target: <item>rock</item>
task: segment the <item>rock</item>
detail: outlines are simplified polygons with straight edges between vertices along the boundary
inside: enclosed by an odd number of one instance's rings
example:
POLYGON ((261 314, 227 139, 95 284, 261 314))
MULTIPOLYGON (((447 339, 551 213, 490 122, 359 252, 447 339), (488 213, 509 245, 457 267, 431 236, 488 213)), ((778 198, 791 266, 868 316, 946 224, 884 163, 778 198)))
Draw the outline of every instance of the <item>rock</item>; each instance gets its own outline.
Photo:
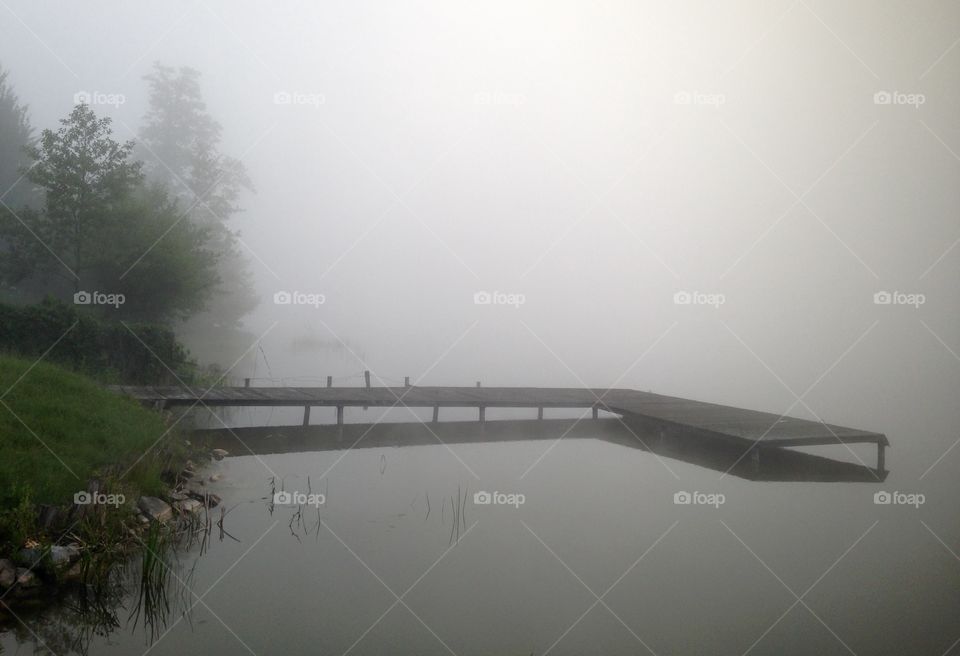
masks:
POLYGON ((8 559, 0 559, 0 587, 4 588, 8 588, 12 586, 16 579, 16 569, 14 563, 8 559))
POLYGON ((41 560, 43 553, 39 547, 28 547, 20 550, 17 555, 17 561, 22 564, 32 568, 41 560))
POLYGON ((201 501, 191 498, 179 502, 177 505, 178 510, 183 514, 199 512, 204 507, 201 501))
POLYGON ((221 460, 229 454, 225 449, 216 448, 211 451, 211 455, 217 460, 221 460))
POLYGON ((172 518, 173 514, 173 510, 170 505, 158 498, 144 496, 139 499, 138 503, 138 507, 145 516, 152 520, 160 522, 165 522, 172 518))
POLYGON ((67 570, 60 575, 60 580, 74 582, 81 581, 83 578, 83 568, 81 562, 76 562, 67 570))
POLYGON ((137 513, 136 516, 138 523, 142 525, 146 525, 150 523, 150 521, 148 517, 141 513, 137 513))
POLYGON ((222 474, 218 473, 214 473, 209 476, 208 480, 211 482, 217 482, 221 480, 222 478, 222 474))
POLYGON ((181 491, 172 491, 167 494, 168 499, 173 502, 180 502, 190 498, 185 492, 181 491))
POLYGON ((196 489, 188 489, 187 492, 192 498, 204 503, 209 507, 215 507, 223 501, 219 495, 209 492, 196 489))
POLYGON ((54 566, 59 567, 65 567, 80 557, 80 550, 78 546, 74 545, 69 545, 65 546, 55 545, 50 549, 50 559, 54 566))
POLYGON ((40 581, 39 580, 32 571, 25 568, 16 568, 16 583, 20 586, 25 588, 34 587, 40 585, 40 581))

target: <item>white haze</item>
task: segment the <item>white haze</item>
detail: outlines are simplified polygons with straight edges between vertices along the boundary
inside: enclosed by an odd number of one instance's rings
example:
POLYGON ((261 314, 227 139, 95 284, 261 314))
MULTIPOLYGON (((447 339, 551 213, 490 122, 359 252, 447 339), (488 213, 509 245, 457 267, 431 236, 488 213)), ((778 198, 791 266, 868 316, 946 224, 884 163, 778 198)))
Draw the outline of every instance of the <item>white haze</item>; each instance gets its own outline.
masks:
MULTIPOLYGON (((199 69, 210 113, 223 124, 223 151, 242 159, 257 187, 235 224, 249 250, 262 305, 246 320, 252 340, 278 322, 261 343, 274 377, 348 375, 369 366, 376 375, 439 384, 623 386, 778 412, 785 411, 924 441, 931 454, 943 451, 960 419, 955 399, 960 375, 960 246, 960 127, 958 7, 955 3, 789 2, 686 3, 590 2, 163 2, 7 2, 0 10, 0 59, 38 128, 51 127, 70 111, 76 91, 125 94, 126 104, 94 108, 114 118, 118 137, 133 138, 146 108, 145 74, 155 60, 199 69), (278 289, 325 294, 327 303, 316 309, 273 305, 278 289), (880 290, 924 293, 921 308, 873 304, 880 290), (724 294, 720 308, 673 304, 677 290, 724 294), (473 304, 478 290, 523 294, 520 308, 473 304), (923 106, 874 104, 874 93, 924 94, 923 106), (363 363, 344 349, 292 349, 292 339, 347 342, 363 363), (317 104, 276 104, 279 91, 317 104), (911 435, 911 427, 926 415, 924 435, 911 435), (693 94, 690 105, 676 102, 682 92, 693 94)), ((258 354, 256 375, 268 375, 258 354)), ((249 361, 235 375, 251 375, 249 361)))

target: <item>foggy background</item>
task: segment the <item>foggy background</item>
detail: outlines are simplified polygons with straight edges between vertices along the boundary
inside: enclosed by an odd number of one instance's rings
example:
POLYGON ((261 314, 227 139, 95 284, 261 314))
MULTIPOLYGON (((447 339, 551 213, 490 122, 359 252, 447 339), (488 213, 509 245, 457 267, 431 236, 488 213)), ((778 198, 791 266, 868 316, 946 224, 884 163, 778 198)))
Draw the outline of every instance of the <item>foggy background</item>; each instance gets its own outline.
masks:
POLYGON ((422 384, 628 387, 845 424, 890 435, 892 470, 902 447, 919 454, 907 475, 918 475, 956 441, 960 415, 955 399, 960 377, 960 184, 959 7, 954 3, 781 2, 695 3, 492 2, 478 3, 25 2, 5 0, 0 5, 0 60, 39 132, 70 112, 77 92, 124 95, 123 104, 91 104, 98 115, 112 116, 116 139, 134 139, 147 107, 145 75, 154 63, 198 68, 209 113, 223 125, 222 151, 243 161, 257 190, 240 200, 246 211, 233 221, 252 263, 261 305, 244 321, 250 339, 237 353, 215 352, 195 342, 194 355, 226 366, 261 340, 228 375, 282 378, 348 376, 370 367, 375 381, 407 377, 422 384), (280 290, 324 294, 319 308, 274 304, 280 290), (885 291, 925 295, 921 306, 875 304, 874 294, 885 291), (519 306, 474 304, 475 292, 523 295, 519 306), (722 305, 676 304, 677 292, 722 295, 722 305))

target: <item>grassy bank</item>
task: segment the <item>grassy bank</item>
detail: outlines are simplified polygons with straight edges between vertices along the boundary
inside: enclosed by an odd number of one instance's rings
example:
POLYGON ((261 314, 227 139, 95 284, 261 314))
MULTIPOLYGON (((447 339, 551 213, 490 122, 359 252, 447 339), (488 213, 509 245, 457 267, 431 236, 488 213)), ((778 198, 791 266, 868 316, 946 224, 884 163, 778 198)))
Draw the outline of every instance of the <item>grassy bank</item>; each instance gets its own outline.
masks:
POLYGON ((43 505, 69 507, 76 492, 88 489, 91 481, 98 481, 100 491, 125 494, 127 506, 131 512, 139 494, 158 495, 167 487, 162 480, 165 470, 177 471, 186 457, 183 441, 170 432, 163 416, 106 390, 91 379, 45 362, 34 365, 32 360, 0 355, 0 510, 0 549, 18 548, 26 538, 52 538, 56 528, 41 526, 39 515, 43 505))

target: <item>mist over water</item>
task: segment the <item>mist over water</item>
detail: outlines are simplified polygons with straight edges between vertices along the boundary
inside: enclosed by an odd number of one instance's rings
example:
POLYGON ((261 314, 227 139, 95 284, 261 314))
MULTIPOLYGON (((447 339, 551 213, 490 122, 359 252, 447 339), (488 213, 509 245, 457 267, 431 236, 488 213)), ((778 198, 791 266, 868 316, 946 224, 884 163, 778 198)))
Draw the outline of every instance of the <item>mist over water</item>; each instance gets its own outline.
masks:
MULTIPOLYGON (((642 447, 656 435, 627 435, 616 418, 551 423, 537 430, 515 422, 498 438, 467 440, 477 409, 443 409, 441 420, 465 422, 415 446, 364 444, 317 427, 292 452, 242 430, 217 437, 232 455, 218 465, 230 539, 178 554, 183 567, 197 567, 189 588, 211 595, 152 648, 151 653, 659 653, 948 653, 957 646, 960 534, 956 506, 960 460, 960 155, 960 8, 954 3, 737 2, 720 4, 619 2, 347 3, 170 2, 149 6, 116 2, 39 3, 7 0, 0 8, 0 62, 37 128, 54 128, 80 98, 112 121, 117 139, 137 139, 148 105, 146 76, 155 63, 196 68, 208 112, 222 125, 220 149, 243 163, 256 191, 243 191, 231 223, 249 266, 257 304, 226 341, 214 316, 174 327, 201 363, 218 365, 225 384, 262 386, 361 386, 367 369, 375 386, 499 386, 628 388, 853 427, 887 435, 886 480, 869 482, 756 481, 642 447), (296 490, 329 488, 328 504, 289 527, 293 510, 266 504, 270 476, 296 490), (523 507, 474 506, 472 494, 481 490, 525 494, 523 507), (721 507, 675 505, 679 491, 725 494, 721 507), (450 543, 452 502, 461 487, 467 501, 460 539, 450 543), (922 506, 874 503, 877 492, 924 495, 922 506), (411 594, 377 620, 411 584, 411 594)), ((301 408, 244 408, 191 418, 202 428, 264 427, 281 436, 302 420, 301 408)), ((429 423, 430 408, 347 409, 347 424, 429 423)), ((146 647, 142 628, 91 640, 88 653, 141 653, 146 647)), ((801 450, 848 463, 875 466, 873 445, 834 445, 801 450)), ((10 654, 37 641, 29 628, 58 620, 59 607, 0 635, 10 654)), ((536 410, 489 410, 486 421, 534 419, 536 410)), ((333 424, 334 408, 314 408, 312 424, 333 424)), ((576 420, 582 411, 548 410, 548 418, 576 420)))

